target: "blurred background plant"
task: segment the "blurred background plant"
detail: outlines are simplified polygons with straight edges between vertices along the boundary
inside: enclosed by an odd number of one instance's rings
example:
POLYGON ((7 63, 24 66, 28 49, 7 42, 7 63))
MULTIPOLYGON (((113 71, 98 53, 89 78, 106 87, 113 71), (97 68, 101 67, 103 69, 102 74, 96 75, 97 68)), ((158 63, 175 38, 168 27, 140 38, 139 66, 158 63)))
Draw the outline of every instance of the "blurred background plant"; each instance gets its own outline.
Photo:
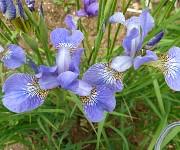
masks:
MULTIPOLYGON (((137 71, 131 70, 126 75, 124 81, 125 87, 123 91, 116 94, 117 104, 115 111, 109 114, 104 121, 97 124, 93 124, 87 121, 82 112, 82 107, 78 97, 68 92, 63 92, 57 89, 50 93, 44 104, 39 108, 31 112, 20 114, 15 114, 8 111, 1 103, 0 108, 0 149, 10 149, 12 144, 16 145, 14 149, 34 149, 42 150, 47 149, 51 150, 56 149, 114 149, 144 149, 153 150, 157 139, 163 129, 169 123, 180 120, 180 94, 169 89, 165 83, 162 75, 158 72, 148 69, 142 68, 137 71)), ((155 20, 155 26, 146 39, 146 42, 162 29, 165 33, 165 35, 156 48, 156 52, 161 53, 165 52, 174 45, 180 46, 180 10, 178 7, 178 1, 174 0, 152 0, 148 1, 128 0, 114 0, 110 1, 106 0, 99 0, 99 16, 94 18, 91 17, 82 19, 78 22, 80 30, 84 33, 85 38, 82 45, 85 49, 85 53, 81 65, 81 74, 92 64, 96 62, 106 61, 113 56, 121 54, 123 49, 121 45, 126 30, 120 25, 113 25, 106 23, 107 19, 116 11, 123 11, 127 18, 133 15, 139 15, 140 11, 148 5, 155 20)), ((24 4, 24 9, 27 19, 19 17, 10 21, 1 15, 0 18, 0 44, 4 46, 10 43, 19 44, 26 50, 28 57, 34 60, 38 64, 52 65, 55 57, 55 52, 49 44, 49 32, 56 27, 64 27, 64 18, 67 12, 72 14, 79 9, 82 5, 80 0, 63 1, 59 0, 53 0, 54 4, 49 0, 44 0, 44 16, 39 14, 38 10, 40 2, 36 1, 36 9, 32 13, 24 4)), ((179 128, 177 128, 162 142, 162 148, 167 149, 180 149, 180 141, 179 128)), ((0 84, 2 85, 6 78, 11 74, 15 72, 21 72, 34 73, 25 65, 17 70, 7 70, 0 63, 0 84)), ((0 93, 0 98, 4 94, 0 93)))

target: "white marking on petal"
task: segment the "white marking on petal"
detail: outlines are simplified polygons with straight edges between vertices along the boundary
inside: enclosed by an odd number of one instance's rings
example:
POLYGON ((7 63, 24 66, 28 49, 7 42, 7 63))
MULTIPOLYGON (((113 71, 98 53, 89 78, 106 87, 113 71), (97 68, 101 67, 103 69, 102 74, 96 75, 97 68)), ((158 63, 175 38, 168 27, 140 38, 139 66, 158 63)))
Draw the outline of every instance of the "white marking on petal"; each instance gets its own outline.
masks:
POLYGON ((164 69, 164 73, 167 77, 171 78, 170 77, 173 79, 175 79, 177 75, 177 72, 180 68, 180 62, 176 62, 178 61, 173 57, 174 58, 167 57, 167 59, 164 63, 164 67, 163 71, 164 69))
POLYGON ((97 102, 98 93, 96 88, 95 88, 91 90, 91 94, 88 96, 82 96, 80 97, 82 102, 85 106, 86 107, 95 105, 97 102))
POLYGON ((40 85, 39 85, 37 80, 34 76, 30 77, 27 76, 28 79, 29 77, 28 81, 29 80, 32 82, 27 83, 26 87, 23 89, 25 94, 26 94, 30 97, 32 97, 36 96, 42 99, 43 99, 47 96, 48 92, 48 90, 44 90, 40 88, 40 85))

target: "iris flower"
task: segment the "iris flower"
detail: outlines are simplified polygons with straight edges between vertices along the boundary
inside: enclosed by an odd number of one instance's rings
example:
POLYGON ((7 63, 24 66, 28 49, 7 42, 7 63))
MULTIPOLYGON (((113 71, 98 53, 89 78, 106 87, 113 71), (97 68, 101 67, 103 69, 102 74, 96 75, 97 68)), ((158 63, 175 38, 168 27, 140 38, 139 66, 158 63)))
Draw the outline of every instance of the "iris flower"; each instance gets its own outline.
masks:
POLYGON ((79 10, 78 12, 77 10, 77 16, 81 17, 90 16, 97 16, 98 15, 98 11, 99 7, 98 0, 85 0, 83 1, 84 5, 84 8, 79 10))
POLYGON ((46 97, 49 91, 41 89, 38 83, 38 82, 37 78, 33 75, 25 74, 21 73, 17 73, 12 75, 11 75, 5 82, 2 88, 3 91, 5 95, 4 96, 2 100, 3 101, 3 105, 11 111, 13 112, 20 113, 30 111, 34 109, 43 104, 44 100, 46 97))
POLYGON ((0 10, 7 19, 11 20, 16 18, 16 8, 12 0, 0 0, 0 10))
MULTIPOLYGON (((142 48, 142 46, 144 39, 154 26, 154 20, 147 9, 145 10, 143 10, 139 17, 134 17, 134 16, 129 19, 125 21, 125 18, 122 13, 116 13, 112 16, 110 17, 109 21, 113 23, 118 22, 116 23, 121 23, 125 25, 127 29, 127 33, 123 41, 122 45, 125 51, 125 56, 119 56, 115 58, 112 60, 112 64, 117 71, 124 71, 128 69, 133 65, 135 69, 137 69, 143 64, 148 62, 157 60, 157 58, 156 54, 152 51, 148 50, 144 51, 143 53, 142 48), (124 64, 124 66, 123 70, 120 69, 122 68, 116 64, 120 63, 118 64, 124 64)), ((156 40, 155 38, 150 41, 152 42, 149 42, 150 45, 155 44, 160 41, 161 37, 162 39, 163 34, 162 33, 158 35, 156 35, 156 40)))
MULTIPOLYGON (((86 80, 86 78, 84 75, 82 80, 74 80, 72 85, 71 83, 72 90, 70 90, 79 95, 80 97, 81 102, 83 103, 83 107, 84 113, 87 119, 92 122, 99 122, 103 120, 104 118, 104 112, 112 112, 114 109, 116 104, 115 95, 115 91, 105 86, 97 85, 94 84, 93 80, 86 80), (73 85, 75 86, 72 86, 73 85)), ((95 71, 94 73, 96 74, 95 71)))
POLYGON ((1 60, 7 68, 12 69, 18 68, 19 67, 26 62, 26 58, 24 50, 19 46, 14 44, 11 44, 7 46, 7 49, 5 49, 1 47, 0 54, 2 54, 1 60))
POLYGON ((159 69, 164 74, 165 80, 168 86, 175 91, 180 91, 180 60, 180 48, 178 47, 171 47, 166 55, 161 55, 157 61, 150 62, 149 65, 153 66, 154 67, 159 69))
POLYGON ((39 75, 38 73, 37 76, 39 78, 39 82, 42 88, 46 89, 50 89, 54 88, 58 86, 63 86, 61 82, 62 78, 68 77, 70 76, 74 77, 75 76, 77 77, 79 73, 79 66, 80 60, 83 50, 82 48, 78 48, 80 44, 83 39, 84 38, 82 33, 78 30, 74 30, 70 31, 66 29, 62 28, 57 28, 51 32, 50 37, 51 42, 56 49, 58 49, 58 52, 56 58, 56 65, 51 67, 41 66, 40 67, 39 75), (60 81, 57 80, 59 79, 60 81))

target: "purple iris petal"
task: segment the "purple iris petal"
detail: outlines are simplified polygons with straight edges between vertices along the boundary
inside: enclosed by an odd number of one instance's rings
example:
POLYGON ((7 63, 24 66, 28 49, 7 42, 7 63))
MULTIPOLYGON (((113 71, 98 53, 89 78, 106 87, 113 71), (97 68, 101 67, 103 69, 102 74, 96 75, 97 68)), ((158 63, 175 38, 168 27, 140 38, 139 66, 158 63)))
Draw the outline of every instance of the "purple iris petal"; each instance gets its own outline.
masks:
POLYGON ((144 38, 147 34, 150 30, 151 31, 154 26, 154 20, 152 16, 150 14, 148 9, 147 9, 143 10, 143 11, 140 15, 139 17, 140 23, 142 30, 142 37, 144 38))
POLYGON ((66 26, 71 30, 76 30, 77 28, 77 21, 75 21, 75 17, 74 19, 72 15, 66 15, 65 20, 66 26))
POLYGON ((126 56, 127 55, 133 57, 134 57, 137 51, 138 49, 139 51, 139 48, 141 41, 140 33, 138 29, 137 28, 133 28, 130 32, 129 35, 127 35, 124 39, 122 44, 124 49, 125 49, 126 56))
POLYGON ((140 24, 139 17, 134 16, 126 20, 125 25, 127 29, 127 35, 129 35, 131 30, 134 28, 136 28, 140 33, 140 24))
POLYGON ((78 74, 70 71, 67 71, 62 73, 58 76, 58 80, 61 87, 65 89, 68 89, 69 85, 70 87, 74 81, 78 78, 78 74))
POLYGON ((100 63, 92 66, 85 72, 83 76, 83 80, 90 84, 95 86, 97 85, 106 86, 113 90, 117 91, 121 91, 123 89, 123 85, 121 79, 122 78, 120 74, 116 71, 108 66, 108 65, 104 63, 100 63))
POLYGON ((43 89, 52 89, 59 86, 59 82, 57 78, 58 76, 57 66, 49 67, 41 65, 39 68, 39 72, 36 76, 39 80, 40 87, 43 89))
POLYGON ((62 28, 57 28, 53 30, 50 35, 50 39, 54 47, 58 48, 62 47, 75 48, 79 46, 84 37, 82 32, 78 30, 73 30, 71 33, 69 30, 62 28))
POLYGON ((47 91, 40 89, 40 88, 35 77, 36 76, 21 73, 17 73, 10 76, 5 82, 3 86, 3 91, 5 94, 2 101, 3 101, 3 105, 13 112, 20 113, 30 111, 34 109, 43 104, 44 100, 44 99, 47 95, 47 91))
POLYGON ((26 57, 23 49, 19 46, 12 44, 10 44, 7 49, 8 49, 4 54, 2 58, 2 62, 3 61, 5 66, 10 69, 14 69, 19 67, 26 62, 26 57))
POLYGON ((159 42, 162 38, 164 34, 164 32, 162 31, 157 34, 151 39, 149 41, 147 44, 147 46, 153 46, 159 42))
POLYGON ((125 17, 122 12, 116 12, 109 18, 109 22, 112 23, 116 23, 125 24, 125 17))
POLYGON ((132 66, 133 62, 133 58, 129 56, 118 56, 114 58, 111 63, 111 68, 112 68, 119 72, 123 72, 127 70, 132 66))
POLYGON ((173 47, 169 50, 168 54, 168 58, 167 61, 164 65, 164 69, 165 69, 164 73, 166 82, 170 88, 176 91, 180 91, 180 81, 179 83, 180 79, 180 48, 178 47, 173 47))
POLYGON ((65 48, 62 48, 58 50, 58 53, 56 57, 56 62, 58 69, 58 73, 61 73, 69 70, 70 65, 71 61, 71 55, 69 50, 65 48))
POLYGON ((101 86, 97 86, 96 88, 92 90, 91 95, 90 95, 84 99, 84 102, 82 98, 83 104, 83 106, 85 115, 88 119, 89 120, 93 122, 99 122, 103 120, 104 118, 104 111, 111 112, 113 111, 116 105, 116 101, 115 99, 114 92, 108 88, 101 86))
POLYGON ((71 61, 69 70, 76 73, 79 73, 79 66, 81 58, 81 56, 83 52, 84 49, 82 48, 78 48, 80 49, 76 49, 71 55, 73 55, 71 57, 71 61))
POLYGON ((87 106, 85 104, 83 108, 84 112, 84 113, 87 119, 92 122, 99 122, 103 120, 104 118, 104 110, 97 104, 92 106, 91 105, 87 106))
POLYGON ((18 15, 16 16, 19 16, 23 18, 25 18, 25 15, 23 7, 22 2, 21 0, 17 0, 17 8, 18 6, 17 13, 18 15))
POLYGON ((85 81, 81 80, 73 80, 75 81, 71 83, 66 89, 67 89, 71 91, 75 94, 79 95, 80 96, 86 96, 90 94, 93 87, 85 81))
POLYGON ((6 0, 6 10, 4 14, 7 19, 11 20, 16 18, 16 8, 12 0, 6 0))
POLYGON ((80 10, 76 12, 76 15, 80 17, 84 17, 88 16, 88 15, 84 9, 80 9, 80 10))
POLYGON ((144 56, 139 56, 135 57, 134 62, 134 67, 136 71, 141 65, 143 65, 144 63, 148 63, 149 62, 158 60, 158 58, 156 54, 152 51, 148 50, 146 50, 146 55, 144 56))
POLYGON ((80 9, 80 10, 76 12, 77 16, 81 17, 86 16, 97 16, 98 14, 99 5, 97 0, 84 0, 84 9, 80 9))
POLYGON ((98 2, 93 2, 95 3, 92 3, 88 6, 86 10, 89 16, 97 16, 98 14, 99 5, 98 2))
POLYGON ((6 11, 7 5, 6 3, 6 0, 0 0, 0 11, 2 11, 3 15, 6 11))

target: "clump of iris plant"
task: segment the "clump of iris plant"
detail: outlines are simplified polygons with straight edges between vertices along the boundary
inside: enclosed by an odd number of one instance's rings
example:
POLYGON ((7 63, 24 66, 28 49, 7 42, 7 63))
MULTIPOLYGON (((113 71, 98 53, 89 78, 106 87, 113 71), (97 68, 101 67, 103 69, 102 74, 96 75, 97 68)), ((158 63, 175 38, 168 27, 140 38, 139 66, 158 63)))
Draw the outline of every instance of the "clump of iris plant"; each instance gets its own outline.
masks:
MULTIPOLYGON (((109 23, 118 23, 123 24, 127 31, 122 43, 124 50, 123 55, 115 56, 108 62, 100 62, 92 65, 82 75, 79 68, 84 50, 81 46, 84 36, 77 26, 77 19, 70 15, 65 16, 65 23, 68 28, 55 28, 50 34, 50 41, 53 47, 56 51, 56 57, 54 61, 54 65, 48 66, 43 64, 39 65, 35 64, 31 58, 26 58, 24 50, 19 45, 9 44, 6 48, 0 47, 1 60, 4 64, 4 66, 10 69, 15 69, 26 63, 34 70, 34 74, 20 73, 12 74, 5 82, 2 89, 4 94, 3 99, 3 105, 11 111, 18 113, 26 112, 35 109, 43 104, 50 90, 57 88, 61 88, 69 91, 79 96, 83 106, 84 113, 87 119, 92 122, 99 122, 103 120, 105 112, 112 112, 115 108, 116 104, 115 93, 122 91, 124 87, 123 82, 124 77, 127 71, 132 67, 136 70, 140 68, 143 64, 146 67, 150 66, 158 69, 164 74, 167 85, 175 91, 180 91, 180 83, 178 82, 180 78, 180 48, 175 46, 169 49, 168 54, 158 55, 154 50, 154 48, 158 42, 162 39, 164 32, 162 31, 158 33, 146 43, 144 40, 149 32, 154 28, 154 20, 147 8, 137 17, 132 17, 126 20, 122 12, 117 12, 109 18, 109 23)), ((98 2, 95 0, 84 0, 84 8, 77 12, 77 16, 96 16, 98 13, 98 2)), ((10 3, 6 3, 6 1, 0 0, 0 8, 2 12, 10 18, 15 17, 10 13, 11 11, 10 7, 14 8, 13 2, 9 0, 10 3)), ((34 1, 25 1, 31 11, 34 11, 34 1)), ((19 0, 18 2, 19 10, 22 6, 19 0)))

